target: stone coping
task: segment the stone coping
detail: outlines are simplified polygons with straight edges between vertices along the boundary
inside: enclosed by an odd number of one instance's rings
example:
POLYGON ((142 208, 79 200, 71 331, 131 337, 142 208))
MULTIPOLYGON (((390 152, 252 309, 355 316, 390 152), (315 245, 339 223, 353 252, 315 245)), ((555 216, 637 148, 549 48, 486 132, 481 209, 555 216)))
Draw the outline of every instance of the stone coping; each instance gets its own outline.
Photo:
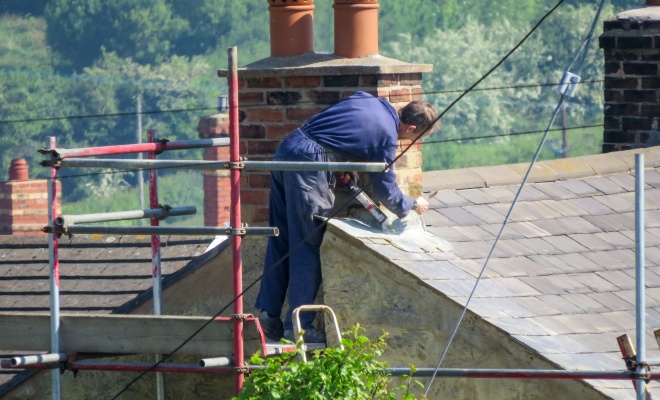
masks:
MULTIPOLYGON (((337 56, 333 54, 306 53, 301 55, 289 57, 269 57, 252 63, 238 69, 239 77, 245 78, 287 77, 292 76, 325 76, 371 74, 390 74, 431 72, 434 67, 430 64, 413 64, 377 55, 354 58, 346 58, 337 56)), ((221 69, 217 71, 219 77, 228 77, 229 69, 221 69)))
MULTIPOLYGON (((600 176, 635 171, 635 153, 644 153, 645 169, 660 167, 660 146, 646 148, 593 155, 537 162, 529 177, 527 182, 552 182, 583 178, 593 176, 600 176)), ((422 177, 424 190, 454 190, 516 185, 520 184, 528 168, 528 163, 506 165, 423 172, 422 177)))

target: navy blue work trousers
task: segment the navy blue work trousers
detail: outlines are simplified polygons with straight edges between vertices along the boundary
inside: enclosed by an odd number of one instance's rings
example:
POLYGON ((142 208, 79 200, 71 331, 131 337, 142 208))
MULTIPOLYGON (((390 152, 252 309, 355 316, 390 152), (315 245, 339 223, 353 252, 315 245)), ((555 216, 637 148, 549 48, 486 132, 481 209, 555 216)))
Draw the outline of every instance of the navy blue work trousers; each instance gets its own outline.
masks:
MULTIPOLYGON (((269 206, 269 225, 279 228, 279 236, 269 238, 264 263, 264 273, 256 303, 256 307, 274 316, 281 314, 287 291, 289 309, 284 319, 284 330, 292 330, 292 310, 299 306, 313 304, 321 283, 320 247, 325 227, 319 229, 321 222, 313 217, 317 215, 326 216, 332 208, 334 201, 334 178, 331 171, 273 171, 271 175, 271 184, 269 206)), ((276 161, 319 161, 323 162, 328 160, 325 149, 309 137, 300 128, 288 135, 279 147, 275 155, 276 161)), ((301 314, 301 324, 303 329, 311 327, 316 313, 306 312, 301 314)))

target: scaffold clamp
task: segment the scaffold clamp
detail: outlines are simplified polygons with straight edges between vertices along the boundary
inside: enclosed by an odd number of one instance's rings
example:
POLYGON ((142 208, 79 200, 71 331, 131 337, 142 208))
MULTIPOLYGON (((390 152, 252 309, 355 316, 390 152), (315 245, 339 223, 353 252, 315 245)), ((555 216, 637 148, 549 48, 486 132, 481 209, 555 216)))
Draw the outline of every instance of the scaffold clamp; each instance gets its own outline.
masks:
POLYGON ((226 163, 225 164, 225 168, 241 170, 245 168, 245 164, 242 162, 228 162, 226 163))
POLYGON ((254 318, 253 314, 232 314, 232 318, 238 320, 245 321, 249 319, 254 318))
POLYGON ((154 153, 155 155, 159 155, 165 151, 167 150, 167 143, 170 141, 167 139, 159 139, 155 142, 162 144, 163 148, 159 151, 155 151, 154 153))
POLYGON ((62 164, 61 161, 61 159, 53 159, 49 160, 42 160, 40 163, 41 166, 45 167, 49 167, 60 168, 62 164))
POLYGON ((172 207, 167 204, 161 205, 162 204, 158 204, 157 208, 163 209, 163 215, 157 219, 162 220, 164 220, 168 218, 169 217, 169 213, 172 209, 172 207))

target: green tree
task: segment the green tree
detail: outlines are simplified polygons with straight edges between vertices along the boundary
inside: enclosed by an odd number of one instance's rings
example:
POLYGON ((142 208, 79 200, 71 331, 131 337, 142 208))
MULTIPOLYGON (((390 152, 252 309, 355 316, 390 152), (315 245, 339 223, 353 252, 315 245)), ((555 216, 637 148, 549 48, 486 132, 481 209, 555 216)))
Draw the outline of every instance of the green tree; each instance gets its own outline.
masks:
POLYGON ((55 58, 45 44, 45 24, 43 19, 31 17, 25 18, 9 16, 0 16, 0 35, 3 39, 0 43, 0 122, 0 176, 6 176, 10 160, 17 157, 25 157, 29 163, 31 176, 38 176, 44 170, 36 165, 40 158, 36 150, 48 146, 48 136, 68 136, 70 126, 67 121, 42 119, 56 115, 63 110, 58 106, 59 98, 64 97, 69 89, 66 80, 53 74, 52 62, 55 58))
POLYGON ((49 44, 69 61, 73 69, 79 71, 92 64, 94 60, 101 56, 104 49, 109 52, 115 52, 121 57, 129 57, 138 62, 147 63, 160 63, 172 54, 172 43, 179 39, 188 26, 188 22, 174 15, 170 4, 165 0, 119 0, 110 2, 99 0, 50 0, 45 10, 45 16, 48 26, 48 36, 49 44))

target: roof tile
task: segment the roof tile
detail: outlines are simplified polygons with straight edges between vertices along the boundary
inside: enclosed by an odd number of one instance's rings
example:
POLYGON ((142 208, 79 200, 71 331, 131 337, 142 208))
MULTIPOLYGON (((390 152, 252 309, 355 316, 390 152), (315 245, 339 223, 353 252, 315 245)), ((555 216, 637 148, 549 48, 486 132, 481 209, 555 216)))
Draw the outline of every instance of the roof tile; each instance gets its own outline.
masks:
POLYGON ((562 250, 567 253, 583 252, 588 250, 584 246, 575 240, 571 237, 567 236, 548 236, 541 239, 547 242, 551 245, 562 250))
POLYGON ((491 207, 477 206, 465 206, 464 209, 481 220, 489 224, 502 224, 504 220, 505 215, 491 207))
POLYGON ((568 200, 543 200, 542 203, 546 205, 550 208, 556 211, 563 216, 578 216, 587 215, 590 213, 584 210, 568 200))
MULTIPOLYGON (((528 180, 530 182, 546 182, 555 181, 559 178, 558 174, 546 165, 542 163, 535 163, 529 175, 528 180)), ((509 168, 519 175, 521 180, 527 173, 529 169, 530 163, 522 163, 518 164, 507 165, 509 168)))
POLYGON ((548 196, 553 200, 562 200, 574 198, 578 197, 576 194, 568 190, 562 186, 558 185, 558 182, 548 182, 546 183, 540 183, 535 185, 535 189, 536 188, 544 193, 548 196))
POLYGON ((624 272, 619 270, 612 270, 610 271, 602 271, 596 272, 596 274, 614 285, 618 288, 623 290, 628 289, 635 289, 635 283, 634 279, 624 272))
POLYGON ((617 231, 607 232, 595 233, 595 236, 614 247, 615 248, 630 248, 634 246, 634 241, 628 237, 617 231))
POLYGON ((520 297, 512 298, 512 300, 516 302, 531 311, 540 316, 549 315, 557 315, 561 312, 549 304, 540 300, 534 296, 526 296, 524 297, 520 297))
POLYGON ((495 203, 497 200, 482 189, 468 189, 464 190, 460 190, 458 193, 463 197, 469 201, 474 204, 486 204, 495 203))
POLYGON ((453 191, 449 192, 440 192, 430 200, 430 204, 432 204, 434 209, 438 208, 436 205, 437 203, 440 208, 458 207, 470 205, 474 204, 456 192, 453 191))
POLYGON ((592 186, 586 183, 582 180, 569 180, 565 181, 560 181, 556 182, 556 185, 565 189, 576 195, 574 197, 588 197, 603 194, 592 186))
POLYGON ((565 235, 577 233, 593 233, 601 231, 596 226, 586 220, 582 217, 567 217, 562 219, 550 220, 541 220, 534 222, 537 226, 553 235, 565 235))
POLYGON ((584 216, 583 218, 599 228, 605 232, 628 230, 634 229, 635 220, 634 213, 617 213, 615 214, 608 214, 593 216, 584 216))
POLYGON ((591 293, 587 295, 598 302, 611 311, 620 311, 632 308, 634 305, 621 297, 616 295, 612 292, 604 292, 600 293, 591 293))
POLYGON ((586 212, 591 215, 612 214, 613 210, 592 198, 578 198, 569 200, 571 202, 578 207, 582 209, 586 212))
POLYGON ((583 246, 587 248, 591 251, 606 250, 611 250, 615 248, 594 234, 572 234, 572 235, 567 236, 579 243, 583 246))
POLYGON ((626 192, 626 190, 616 183, 606 177, 597 177, 584 179, 584 182, 604 194, 614 194, 626 192))
POLYGON ((439 209, 438 212, 445 216, 459 225, 477 225, 482 221, 472 214, 465 210, 459 207, 449 207, 447 208, 439 209))
POLYGON ((623 194, 612 195, 596 196, 592 198, 618 213, 631 212, 635 211, 635 198, 634 193, 621 193, 623 194))

